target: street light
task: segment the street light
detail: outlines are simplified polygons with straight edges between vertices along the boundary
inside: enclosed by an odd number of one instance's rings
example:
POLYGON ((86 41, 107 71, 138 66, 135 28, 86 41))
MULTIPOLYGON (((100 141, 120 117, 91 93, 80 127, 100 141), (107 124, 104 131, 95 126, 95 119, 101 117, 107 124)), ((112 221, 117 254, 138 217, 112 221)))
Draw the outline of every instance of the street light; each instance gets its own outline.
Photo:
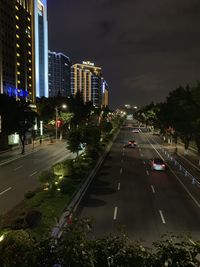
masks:
MULTIPOLYGON (((55 119, 55 123, 56 137, 56 142, 58 138, 58 124, 57 126, 58 118, 58 106, 56 106, 55 109, 55 116, 56 114, 55 119)), ((68 105, 65 104, 61 105, 61 107, 62 108, 66 109, 68 107, 66 106, 68 105)))

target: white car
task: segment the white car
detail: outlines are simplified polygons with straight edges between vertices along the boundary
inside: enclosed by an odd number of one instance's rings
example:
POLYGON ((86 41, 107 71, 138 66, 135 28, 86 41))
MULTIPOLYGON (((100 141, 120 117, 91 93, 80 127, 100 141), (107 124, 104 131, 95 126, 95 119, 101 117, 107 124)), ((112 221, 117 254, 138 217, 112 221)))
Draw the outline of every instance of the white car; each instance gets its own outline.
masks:
POLYGON ((165 171, 166 169, 166 165, 164 161, 160 158, 155 158, 153 159, 152 159, 150 163, 151 167, 152 170, 161 171, 165 171))
POLYGON ((141 131, 137 128, 135 128, 131 131, 134 133, 139 133, 141 131))

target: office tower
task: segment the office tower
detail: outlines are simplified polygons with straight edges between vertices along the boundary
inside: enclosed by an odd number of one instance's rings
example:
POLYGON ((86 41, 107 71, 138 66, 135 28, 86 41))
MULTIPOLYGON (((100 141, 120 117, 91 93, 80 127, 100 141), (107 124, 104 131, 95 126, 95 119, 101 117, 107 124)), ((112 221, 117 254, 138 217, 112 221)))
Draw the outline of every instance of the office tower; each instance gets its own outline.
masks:
POLYGON ((0 33, 0 93, 5 93, 18 99, 24 98, 33 102, 35 101, 34 78, 33 70, 34 66, 33 38, 32 17, 32 0, 0 0, 0 16, 1 20, 0 33))
POLYGON ((59 95, 63 97, 67 97, 71 95, 70 86, 70 69, 71 65, 69 57, 68 57, 62 53, 58 53, 49 51, 48 61, 49 69, 49 78, 48 76, 49 82, 49 96, 52 97, 57 96, 59 95))
POLYGON ((100 67, 96 67, 94 64, 89 61, 83 61, 83 63, 81 64, 74 64, 71 68, 71 91, 72 95, 75 95, 79 90, 82 94, 84 102, 88 102, 91 101, 94 106, 101 106, 102 88, 102 84, 101 80, 102 74, 102 70, 100 67))
POLYGON ((35 58, 34 56, 35 64, 35 79, 36 95, 37 97, 41 97, 43 96, 48 97, 48 33, 47 12, 47 0, 33 0, 33 18, 34 38, 34 42, 35 58))
POLYGON ((107 82, 103 79, 105 78, 102 78, 102 105, 103 107, 107 107, 109 103, 109 95, 107 82))

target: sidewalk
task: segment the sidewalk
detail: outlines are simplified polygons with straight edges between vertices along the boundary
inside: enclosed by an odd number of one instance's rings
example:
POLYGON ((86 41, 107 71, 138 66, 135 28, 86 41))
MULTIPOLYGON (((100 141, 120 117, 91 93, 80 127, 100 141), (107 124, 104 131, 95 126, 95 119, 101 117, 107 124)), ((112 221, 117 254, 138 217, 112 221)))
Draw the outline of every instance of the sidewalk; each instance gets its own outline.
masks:
POLYGON ((21 158, 27 156, 27 155, 37 151, 41 148, 45 146, 50 143, 50 142, 49 138, 48 140, 43 140, 41 144, 39 140, 34 141, 34 146, 33 144, 29 144, 25 145, 25 153, 23 154, 21 154, 21 146, 19 146, 13 149, 14 150, 0 151, 0 166, 7 164, 19 158, 21 158))

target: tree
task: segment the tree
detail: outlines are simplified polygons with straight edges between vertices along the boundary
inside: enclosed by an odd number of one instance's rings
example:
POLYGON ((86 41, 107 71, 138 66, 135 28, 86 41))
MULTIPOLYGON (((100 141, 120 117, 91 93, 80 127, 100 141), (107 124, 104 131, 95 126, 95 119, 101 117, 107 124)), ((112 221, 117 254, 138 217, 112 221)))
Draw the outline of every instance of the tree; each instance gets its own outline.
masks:
POLYGON ((77 157, 79 154, 79 152, 81 149, 80 145, 83 141, 82 129, 79 127, 73 127, 68 134, 67 147, 71 152, 76 153, 77 153, 77 157))
POLYGON ((37 113, 32 110, 30 106, 30 103, 25 101, 25 100, 16 101, 15 98, 5 95, 1 94, 0 97, 0 114, 2 118, 2 134, 4 134, 8 135, 17 132, 19 135, 21 141, 22 147, 22 154, 24 153, 26 134, 31 128, 34 124, 36 116, 37 118, 37 113))

